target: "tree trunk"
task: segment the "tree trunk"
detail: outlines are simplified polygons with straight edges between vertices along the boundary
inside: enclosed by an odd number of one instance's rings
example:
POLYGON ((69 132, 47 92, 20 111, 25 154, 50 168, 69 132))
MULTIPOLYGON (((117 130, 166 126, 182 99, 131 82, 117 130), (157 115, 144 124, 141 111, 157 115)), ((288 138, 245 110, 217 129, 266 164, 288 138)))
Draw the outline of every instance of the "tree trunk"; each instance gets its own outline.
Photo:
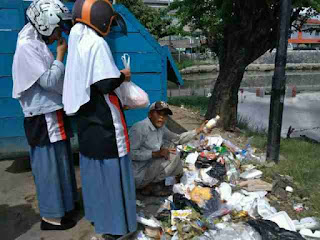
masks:
POLYGON ((211 99, 210 97, 208 108, 206 115, 206 119, 210 119, 215 117, 217 115, 221 116, 220 125, 226 130, 230 130, 235 128, 237 123, 237 115, 238 95, 238 91, 246 68, 237 66, 232 62, 227 62, 220 67, 220 73, 213 89, 211 99))
POLYGON ((226 23, 223 29, 223 39, 216 43, 214 38, 208 38, 211 50, 215 50, 219 56, 220 72, 210 98, 206 115, 206 119, 210 119, 219 114, 221 118, 220 125, 226 130, 231 130, 235 129, 237 122, 238 93, 245 70, 247 66, 274 46, 278 30, 278 18, 279 14, 277 5, 270 9, 265 1, 259 1, 250 0, 246 1, 235 1, 233 5, 233 21, 226 23))

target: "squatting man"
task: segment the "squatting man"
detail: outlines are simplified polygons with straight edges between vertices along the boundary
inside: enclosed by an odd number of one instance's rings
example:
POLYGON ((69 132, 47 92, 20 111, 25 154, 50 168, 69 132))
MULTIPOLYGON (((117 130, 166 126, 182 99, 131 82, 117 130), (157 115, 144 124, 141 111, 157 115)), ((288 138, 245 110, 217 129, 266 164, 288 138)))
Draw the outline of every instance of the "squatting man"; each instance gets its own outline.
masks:
POLYGON ((169 115, 172 115, 172 111, 169 108, 168 104, 162 101, 159 101, 152 104, 149 109, 148 117, 141 121, 134 124, 129 131, 131 150, 130 154, 133 162, 133 168, 135 179, 136 188, 140 190, 143 195, 150 195, 165 196, 171 193, 170 189, 164 186, 164 180, 170 176, 180 176, 183 172, 183 166, 178 153, 177 155, 174 146, 186 143, 195 138, 198 134, 202 132, 206 123, 205 121, 199 128, 186 132, 179 135, 170 131, 165 125, 169 115))

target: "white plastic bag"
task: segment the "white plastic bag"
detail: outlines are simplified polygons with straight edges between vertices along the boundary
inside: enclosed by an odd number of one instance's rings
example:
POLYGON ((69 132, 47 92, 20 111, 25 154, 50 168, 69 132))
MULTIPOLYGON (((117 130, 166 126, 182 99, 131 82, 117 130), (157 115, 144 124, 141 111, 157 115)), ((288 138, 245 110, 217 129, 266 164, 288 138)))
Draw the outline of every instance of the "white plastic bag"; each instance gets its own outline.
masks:
POLYGON ((145 108, 149 106, 150 103, 149 98, 147 93, 135 84, 132 82, 123 82, 115 91, 115 92, 119 98, 123 106, 128 108, 129 109, 145 108))
MULTIPOLYGON (((149 106, 150 104, 149 98, 147 93, 135 84, 132 82, 123 82, 115 91, 116 94, 120 100, 122 104, 126 109, 130 109, 145 108, 149 106)), ((128 54, 124 54, 121 58, 125 68, 130 69, 130 57, 128 54)))

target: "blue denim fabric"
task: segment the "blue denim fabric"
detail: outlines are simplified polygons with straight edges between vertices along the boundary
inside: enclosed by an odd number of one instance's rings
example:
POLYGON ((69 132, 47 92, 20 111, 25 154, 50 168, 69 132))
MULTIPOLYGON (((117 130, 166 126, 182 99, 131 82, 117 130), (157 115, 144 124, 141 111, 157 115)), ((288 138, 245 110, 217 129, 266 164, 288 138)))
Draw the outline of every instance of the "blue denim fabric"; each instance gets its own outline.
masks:
POLYGON ((41 217, 54 218, 58 218, 64 216, 66 212, 70 211, 74 209, 74 202, 78 200, 77 188, 72 154, 70 142, 69 140, 65 141, 59 141, 55 143, 52 143, 42 147, 32 147, 30 150, 30 156, 32 171, 36 187, 39 208, 41 217))

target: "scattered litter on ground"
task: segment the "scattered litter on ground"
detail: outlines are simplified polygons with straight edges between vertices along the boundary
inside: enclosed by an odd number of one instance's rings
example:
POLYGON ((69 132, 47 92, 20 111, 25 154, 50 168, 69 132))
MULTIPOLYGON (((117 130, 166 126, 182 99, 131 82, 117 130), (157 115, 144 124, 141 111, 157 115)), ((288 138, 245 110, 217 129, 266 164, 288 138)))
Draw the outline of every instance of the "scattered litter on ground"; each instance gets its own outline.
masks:
MULTIPOLYGON (((290 176, 283 176, 275 174, 271 183, 264 179, 262 169, 274 165, 267 162, 264 155, 259 156, 256 150, 251 148, 251 138, 243 149, 239 147, 230 140, 225 139, 220 136, 207 136, 201 135, 199 140, 195 140, 183 145, 179 145, 177 149, 183 162, 184 168, 182 177, 178 180, 174 177, 166 178, 166 185, 172 185, 173 194, 162 202, 155 216, 146 217, 142 214, 138 214, 138 222, 145 226, 145 230, 138 233, 137 239, 143 240, 152 239, 179 239, 207 240, 211 239, 232 240, 294 240, 305 239, 301 236, 319 238, 320 232, 315 230, 320 230, 320 225, 317 219, 311 217, 293 221, 285 211, 277 211, 273 204, 286 200, 299 191, 290 176)), ((296 201, 291 200, 293 209, 298 212, 305 210, 304 199, 300 198, 296 201)), ((137 202, 138 207, 142 204, 137 202)))

